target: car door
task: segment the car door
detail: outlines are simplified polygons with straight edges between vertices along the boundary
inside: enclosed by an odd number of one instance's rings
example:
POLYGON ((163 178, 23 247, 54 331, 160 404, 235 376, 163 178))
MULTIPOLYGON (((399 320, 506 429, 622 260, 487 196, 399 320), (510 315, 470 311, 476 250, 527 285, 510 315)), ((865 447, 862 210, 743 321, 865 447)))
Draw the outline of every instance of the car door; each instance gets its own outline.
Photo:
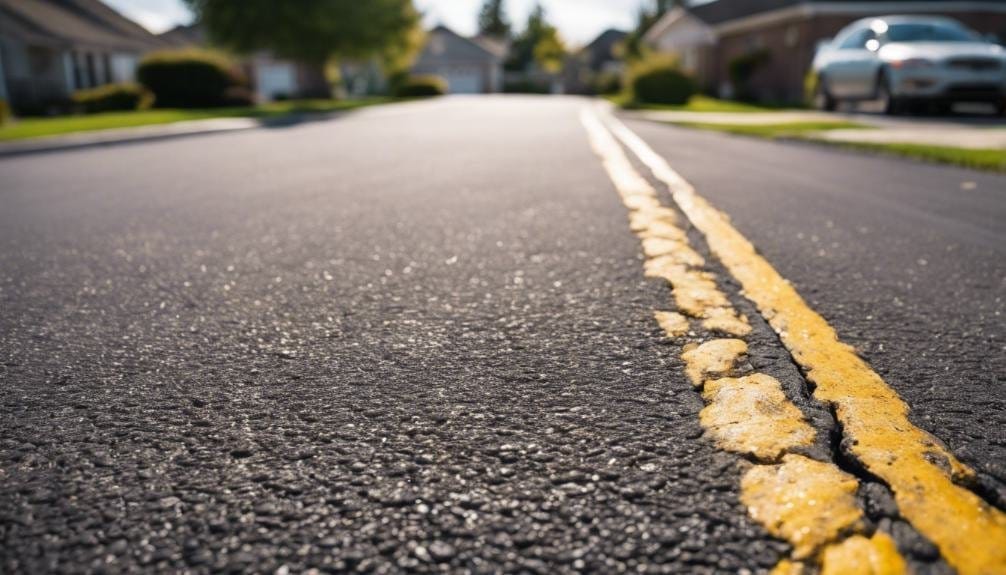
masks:
POLYGON ((875 33, 870 28, 863 28, 842 39, 825 70, 828 88, 832 96, 839 98, 860 99, 873 97, 879 60, 876 50, 880 46, 875 33))

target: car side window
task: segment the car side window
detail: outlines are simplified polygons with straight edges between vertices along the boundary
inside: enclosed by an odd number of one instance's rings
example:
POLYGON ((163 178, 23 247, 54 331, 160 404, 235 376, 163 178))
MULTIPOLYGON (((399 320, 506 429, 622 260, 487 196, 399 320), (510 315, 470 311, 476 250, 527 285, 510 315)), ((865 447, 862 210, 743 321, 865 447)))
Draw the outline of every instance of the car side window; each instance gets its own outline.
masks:
POLYGON ((844 50, 849 49, 865 49, 868 41, 876 37, 875 33, 870 28, 866 28, 855 31, 839 43, 839 48, 844 50))

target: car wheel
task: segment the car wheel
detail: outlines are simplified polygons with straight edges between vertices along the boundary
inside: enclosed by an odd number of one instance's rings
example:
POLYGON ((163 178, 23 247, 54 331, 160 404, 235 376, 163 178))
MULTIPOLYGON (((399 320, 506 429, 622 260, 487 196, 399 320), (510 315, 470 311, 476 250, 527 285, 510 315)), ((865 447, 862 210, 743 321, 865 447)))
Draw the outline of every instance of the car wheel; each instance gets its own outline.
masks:
POLYGON ((881 74, 878 78, 878 82, 876 91, 877 97, 881 104, 882 112, 888 115, 896 115, 901 113, 904 106, 902 101, 891 93, 890 84, 886 74, 881 74))
POLYGON ((835 99, 830 93, 827 86, 826 78, 822 75, 819 78, 814 91, 814 105, 816 109, 831 112, 837 110, 837 102, 835 99))

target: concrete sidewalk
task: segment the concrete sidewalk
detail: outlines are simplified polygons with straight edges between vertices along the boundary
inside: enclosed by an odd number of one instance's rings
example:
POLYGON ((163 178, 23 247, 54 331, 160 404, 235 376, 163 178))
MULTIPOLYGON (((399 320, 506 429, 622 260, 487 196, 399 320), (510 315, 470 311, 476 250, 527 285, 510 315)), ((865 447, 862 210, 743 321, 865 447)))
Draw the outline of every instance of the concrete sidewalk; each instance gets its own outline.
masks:
POLYGON ((904 143, 974 149, 1006 149, 1006 122, 1003 118, 989 117, 935 118, 895 117, 866 113, 835 113, 795 110, 790 111, 747 113, 720 113, 657 111, 628 112, 628 116, 647 120, 671 123, 696 123, 741 125, 750 126, 813 122, 853 122, 870 126, 869 130, 858 129, 822 131, 814 136, 820 140, 885 144, 904 143))

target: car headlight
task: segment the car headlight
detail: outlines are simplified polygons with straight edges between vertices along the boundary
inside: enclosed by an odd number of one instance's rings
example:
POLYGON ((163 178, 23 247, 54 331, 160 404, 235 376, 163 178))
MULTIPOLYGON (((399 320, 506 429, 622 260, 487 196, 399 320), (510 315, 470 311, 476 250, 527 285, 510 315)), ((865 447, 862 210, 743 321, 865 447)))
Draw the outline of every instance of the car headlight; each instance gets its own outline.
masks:
POLYGON ((913 70, 928 69, 935 66, 934 62, 921 58, 907 58, 909 59, 898 60, 894 60, 890 63, 892 67, 898 69, 904 69, 913 70))

